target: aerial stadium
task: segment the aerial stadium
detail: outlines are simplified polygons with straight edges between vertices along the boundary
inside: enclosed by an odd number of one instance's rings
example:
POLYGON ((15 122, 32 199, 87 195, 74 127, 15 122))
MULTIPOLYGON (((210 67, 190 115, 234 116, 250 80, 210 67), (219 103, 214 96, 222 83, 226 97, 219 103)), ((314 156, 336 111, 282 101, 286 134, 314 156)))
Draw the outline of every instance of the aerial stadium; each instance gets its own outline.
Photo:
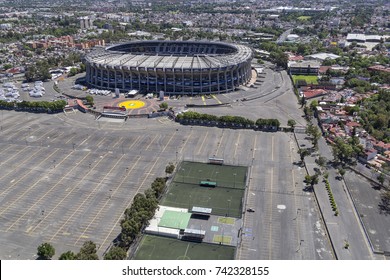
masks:
POLYGON ((170 94, 187 94, 191 95, 198 94, 224 93, 233 91, 239 86, 248 82, 251 77, 251 61, 253 57, 252 50, 244 45, 216 42, 176 41, 135 41, 98 49, 86 55, 84 59, 86 66, 86 82, 90 87, 113 90, 118 89, 123 92, 131 90, 138 90, 145 93, 150 92, 170 94))

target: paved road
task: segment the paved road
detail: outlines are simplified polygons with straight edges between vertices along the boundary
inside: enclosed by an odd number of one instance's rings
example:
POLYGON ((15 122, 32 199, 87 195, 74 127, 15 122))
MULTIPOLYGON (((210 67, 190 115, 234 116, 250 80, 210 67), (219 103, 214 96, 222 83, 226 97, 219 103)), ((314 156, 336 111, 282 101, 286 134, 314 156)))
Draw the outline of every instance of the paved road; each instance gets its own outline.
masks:
POLYGON ((281 44, 282 43, 286 40, 288 35, 293 31, 293 29, 289 29, 287 30, 280 35, 276 42, 277 44, 281 44))
MULTIPOLYGON (((374 258, 366 235, 353 205, 351 198, 342 181, 336 180, 337 172, 334 168, 328 167, 329 178, 328 178, 339 212, 339 216, 335 216, 330 204, 327 191, 321 177, 319 184, 314 187, 319 204, 333 244, 334 249, 338 259, 372 259, 374 258), (350 245, 348 249, 343 248, 347 242, 350 245)), ((330 149, 322 137, 319 141, 319 154, 330 160, 332 159, 330 149)), ((315 162, 317 156, 312 155, 305 158, 306 167, 310 175, 315 175, 314 169, 319 167, 315 162)), ((306 134, 297 134, 298 143, 301 145, 311 146, 310 142, 305 138, 306 134)))
POLYGON ((334 259, 331 247, 317 209, 313 193, 304 190, 302 183, 306 171, 294 162, 298 161, 297 147, 292 134, 278 133, 265 140, 256 137, 253 153, 253 165, 251 169, 247 203, 247 207, 256 209, 256 213, 246 213, 244 220, 243 237, 242 245, 238 255, 240 259, 334 259))
MULTIPOLYGON (((372 183, 362 176, 350 171, 347 171, 344 177, 347 186, 355 203, 359 216, 363 223, 367 234, 368 234, 373 250, 380 252, 390 252, 390 212, 388 208, 382 207, 383 203, 381 199, 382 197, 383 190, 379 189, 376 185, 372 183)), ((380 255, 378 257, 380 260, 380 255)))

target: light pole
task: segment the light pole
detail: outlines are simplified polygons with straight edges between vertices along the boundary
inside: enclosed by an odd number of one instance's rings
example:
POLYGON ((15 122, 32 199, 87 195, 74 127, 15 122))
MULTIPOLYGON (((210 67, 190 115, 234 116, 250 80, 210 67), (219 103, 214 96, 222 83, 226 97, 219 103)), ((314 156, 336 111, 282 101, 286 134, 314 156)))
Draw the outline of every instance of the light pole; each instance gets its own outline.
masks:
POLYGON ((226 201, 228 202, 228 206, 227 217, 230 216, 230 212, 229 214, 230 210, 230 204, 231 200, 229 199, 226 201))
POLYGON ((296 220, 298 217, 299 211, 302 209, 298 208, 296 213, 296 217, 292 220, 296 220))
POLYGON ((304 240, 300 240, 300 242, 297 250, 295 251, 298 252, 299 252, 301 248, 302 242, 304 242, 304 240))
POLYGON ((235 187, 236 175, 238 174, 235 173, 233 174, 234 178, 234 189, 235 187))

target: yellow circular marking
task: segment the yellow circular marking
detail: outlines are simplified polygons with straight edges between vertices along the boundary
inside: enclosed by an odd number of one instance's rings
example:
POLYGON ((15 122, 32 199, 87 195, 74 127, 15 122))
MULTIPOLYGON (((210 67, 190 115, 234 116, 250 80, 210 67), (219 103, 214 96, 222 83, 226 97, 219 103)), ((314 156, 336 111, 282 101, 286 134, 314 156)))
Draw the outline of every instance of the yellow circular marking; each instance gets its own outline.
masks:
POLYGON ((127 109, 137 109, 141 108, 145 106, 145 103, 143 101, 137 100, 128 100, 130 101, 125 101, 120 103, 118 106, 121 107, 125 107, 127 109))

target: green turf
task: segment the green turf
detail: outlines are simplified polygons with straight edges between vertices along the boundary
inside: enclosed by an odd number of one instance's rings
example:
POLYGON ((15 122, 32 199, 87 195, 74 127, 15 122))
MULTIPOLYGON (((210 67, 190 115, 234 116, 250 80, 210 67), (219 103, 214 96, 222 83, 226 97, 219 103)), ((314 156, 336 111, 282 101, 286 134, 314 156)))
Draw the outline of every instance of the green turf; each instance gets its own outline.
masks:
POLYGON ((220 243, 226 245, 230 245, 232 240, 232 237, 230 236, 214 235, 213 240, 213 242, 220 243))
POLYGON ((293 81, 295 85, 298 80, 305 80, 307 84, 318 84, 318 77, 316 76, 297 75, 293 75, 293 81))
POLYGON ((242 200, 245 190, 241 189, 220 188, 216 187, 212 188, 208 188, 193 184, 186 184, 173 182, 169 185, 168 190, 162 199, 161 205, 182 208, 192 209, 193 206, 208 208, 212 208, 212 214, 215 215, 232 217, 241 218, 242 210, 242 200))
POLYGON ((162 199, 161 205, 175 207, 191 209, 193 206, 211 208, 213 215, 227 216, 232 217, 241 218, 242 212, 242 201, 245 189, 247 167, 223 165, 214 165, 210 164, 184 161, 180 165, 174 178, 168 188, 167 192, 162 199), (218 183, 216 187, 210 187, 200 186, 200 182, 208 180, 218 183))
POLYGON ((237 221, 233 218, 227 217, 222 217, 218 218, 218 223, 228 224, 232 225, 236 223, 234 222, 237 221))
POLYGON ((178 229, 183 229, 187 228, 187 226, 191 217, 191 213, 186 213, 174 211, 166 210, 163 215, 160 222, 159 222, 158 226, 163 227, 178 229))
POLYGON ((312 16, 301 16, 297 18, 298 20, 302 21, 306 21, 312 18, 310 17, 312 16))
POLYGON ((217 187, 224 187, 241 189, 245 189, 247 167, 240 166, 220 165, 216 165, 203 163, 191 162, 184 161, 180 165, 174 178, 173 181, 177 182, 186 183, 190 183, 199 185, 201 181, 206 181, 208 180, 217 183, 217 187))
POLYGON ((230 246, 223 246, 214 244, 198 243, 188 242, 170 238, 149 235, 145 235, 141 241, 140 245, 134 258, 136 260, 234 260, 235 248, 230 246))

